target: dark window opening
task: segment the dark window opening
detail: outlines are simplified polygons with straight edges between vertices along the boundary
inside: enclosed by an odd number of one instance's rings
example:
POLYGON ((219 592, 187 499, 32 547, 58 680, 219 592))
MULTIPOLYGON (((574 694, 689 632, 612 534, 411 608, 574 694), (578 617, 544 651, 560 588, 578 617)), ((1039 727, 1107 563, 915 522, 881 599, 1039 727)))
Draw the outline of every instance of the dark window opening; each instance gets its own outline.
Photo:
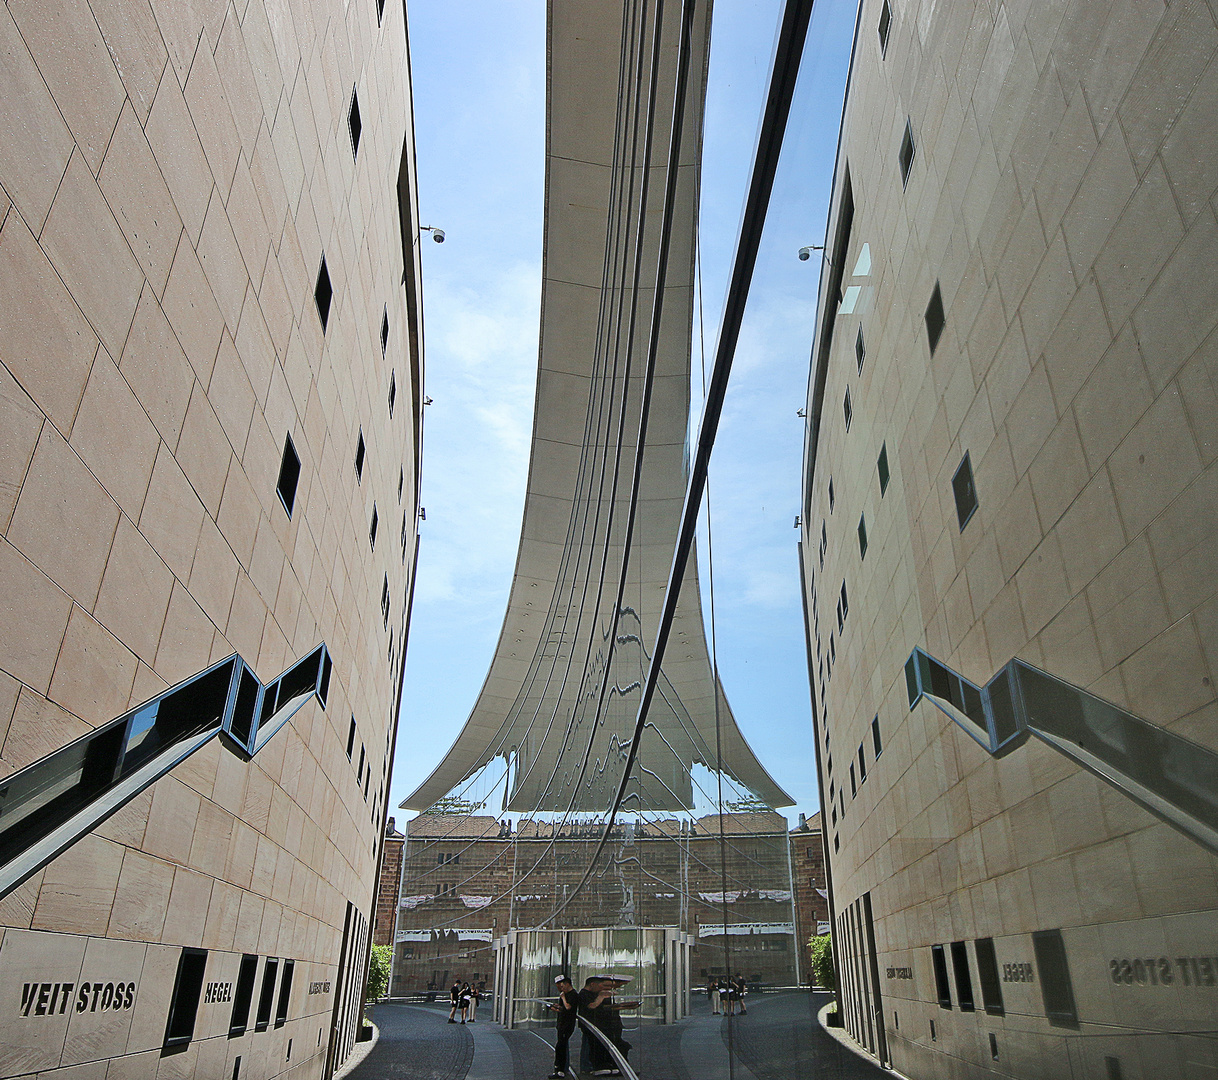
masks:
POLYGON ((883 497, 889 484, 890 474, 886 442, 882 445, 877 464, 881 497, 883 497))
POLYGON ((835 491, 832 478, 830 478, 828 482, 827 490, 830 512, 832 512, 835 506, 835 491))
POLYGON ((936 1026, 933 1018, 930 1022, 930 1027, 932 1042, 937 1040, 936 1026))
POLYGON ((969 967, 966 943, 962 941, 951 943, 951 954, 959 1007, 962 1012, 975 1012, 975 1007, 970 968, 969 967))
POLYGON ((404 511, 403 516, 401 532, 401 543, 403 551, 403 560, 407 544, 409 514, 404 511))
POLYGON ((349 761, 352 757, 357 727, 357 723, 353 715, 350 722, 346 751, 349 761))
POLYGON ((375 550, 375 546, 379 521, 377 509, 374 502, 371 519, 369 533, 371 550, 375 550))
POLYGON ((1119 1058, 1112 1056, 1105 1056, 1106 1076, 1107 1080, 1124 1080, 1119 1058))
POLYGON ((295 496, 297 489, 301 466, 299 457, 289 434, 285 438, 285 443, 276 490, 290 520, 293 512, 295 496))
POLYGON ((353 157, 357 158, 362 128, 357 88, 353 87, 351 102, 348 115, 348 123, 353 153, 353 157))
POLYGON ((846 585, 845 581, 843 581, 840 594, 841 607, 843 620, 848 614, 848 601, 846 585))
POLYGON ((242 1057, 243 1056, 239 1055, 235 1057, 232 1076, 232 1080, 239 1080, 242 1057))
POLYGON ((858 763, 859 767, 860 783, 864 783, 867 777, 867 773, 865 760, 864 745, 860 744, 858 751, 858 763))
POLYGON ((891 28, 892 17, 890 5, 888 0, 884 0, 881 10, 878 28, 881 56, 885 57, 891 28))
POLYGON ((404 468, 400 468, 398 491, 397 496, 400 505, 402 499, 404 484, 404 468))
POLYGON ((383 318, 380 331, 380 340, 383 356, 387 351, 387 345, 389 333, 389 323, 386 306, 383 312, 383 318))
POLYGON ((939 283, 936 282, 924 316, 928 337, 929 348, 933 355, 941 338, 945 325, 945 312, 939 283))
POLYGON ((278 966, 278 959, 268 957, 265 962, 263 977, 256 1017, 255 1031, 259 1032, 267 1029, 269 1025, 275 989, 276 977, 278 966))
POLYGON ((978 505, 969 454, 967 451, 952 479, 952 485, 960 530, 961 533, 977 509, 978 505))
POLYGON ((275 1023, 276 1028, 284 1026, 287 1018, 294 971, 294 961, 288 959, 284 964, 281 980, 278 1002, 276 1010, 275 1023))
POLYGON ((911 122, 907 119, 899 154, 899 162, 903 187, 907 185, 916 151, 912 130, 911 122))
POLYGON ((325 257, 323 252, 319 271, 317 276, 314 296, 324 335, 327 328, 333 293, 332 285, 325 257))
POLYGON ((990 1015, 1001 1016, 1005 1014, 999 971, 994 944, 992 938, 976 939, 974 949, 976 957, 981 991, 985 1012, 990 1015))
POLYGON ((246 954, 242 959, 233 999, 233 1005, 230 1021, 229 1038, 236 1037, 244 1033, 247 1029, 258 964, 258 955, 246 954))
POLYGON ((855 347, 858 374, 861 374, 864 365, 865 351, 864 335, 860 325, 856 338, 855 347))
POLYGON ((1060 930, 1033 932, 1033 945, 1045 1013, 1051 1025, 1061 1027, 1078 1028, 1078 1018, 1066 952, 1060 930))
POLYGON ((362 471, 364 464, 366 453, 366 446, 361 427, 358 434, 357 447, 355 457, 355 468, 357 475, 357 482, 362 482, 362 471))
POLYGON ((387 627, 390 610, 390 598, 388 582, 386 573, 384 580, 381 601, 381 607, 384 626, 387 627))
POLYGON ((934 973, 938 1005, 943 1009, 952 1009, 952 1001, 945 954, 943 945, 933 945, 932 950, 932 964, 934 973))
POLYGON ((357 772, 357 783, 362 783, 366 754, 366 746, 361 742, 361 750, 357 772))
POLYGON ((882 748, 880 728, 877 715, 873 720, 871 724, 871 728, 873 744, 873 753, 876 760, 882 754, 882 748))
POLYGON ((990 1051, 992 1060, 998 1061, 999 1057, 996 1035, 992 1031, 989 1035, 989 1039, 990 1051))
POLYGON ((208 951, 185 947, 180 955, 172 994, 163 1046, 163 1053, 184 1050, 193 1037, 199 1002, 203 985, 208 951))
POLYGON ((822 519, 822 532, 820 548, 820 567, 823 569, 825 555, 827 550, 827 523, 822 519))
POLYGON ((860 515, 858 527, 858 535, 860 551, 860 558, 865 558, 868 545, 867 532, 865 522, 865 515, 860 515))
POLYGON ((849 767, 849 773, 852 796, 853 799, 857 794, 857 786, 855 768, 853 762, 849 767))
POLYGON ((836 614, 839 634, 844 631, 844 613, 842 609, 840 598, 839 599, 836 606, 836 614))
POLYGON ((839 836, 835 834, 834 839, 834 847, 835 853, 838 853, 840 849, 840 843, 839 836))
POLYGON ((391 376, 388 394, 388 409, 390 418, 392 418, 396 397, 396 375, 395 371, 391 371, 391 376))
POLYGON ((851 397, 849 388, 847 388, 845 393, 843 405, 845 428, 849 432, 852 419, 852 408, 851 397))
POLYGON ((381 25, 383 16, 384 6, 385 0, 376 0, 377 17, 378 21, 378 26, 381 25))

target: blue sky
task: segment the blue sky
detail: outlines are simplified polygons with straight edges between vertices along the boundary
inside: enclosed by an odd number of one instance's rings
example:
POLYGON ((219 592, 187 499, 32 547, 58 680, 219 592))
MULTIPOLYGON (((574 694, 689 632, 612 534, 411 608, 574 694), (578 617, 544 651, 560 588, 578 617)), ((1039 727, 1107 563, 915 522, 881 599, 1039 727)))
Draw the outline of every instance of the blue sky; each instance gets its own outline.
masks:
MULTIPOLYGON (((413 0, 410 15, 421 221, 446 229, 444 245, 423 244, 427 392, 435 402, 426 409, 419 565, 391 799, 394 807, 433 769, 456 736, 478 694, 499 635, 515 565, 528 463, 537 357, 541 263, 545 88, 545 4, 537 0, 413 0)), ((818 808, 793 519, 798 512, 803 423, 795 414, 805 399, 819 263, 796 259, 800 245, 822 243, 855 10, 852 0, 818 0, 712 466, 710 486, 718 653, 721 674, 739 724, 764 764, 798 802, 789 815, 818 808)), ((717 0, 714 17, 703 164, 702 252, 706 355, 712 357, 781 6, 776 0, 717 0)), ((701 542, 704 608, 709 582, 704 537, 701 542)), ((695 323, 695 372, 700 361, 695 323)))

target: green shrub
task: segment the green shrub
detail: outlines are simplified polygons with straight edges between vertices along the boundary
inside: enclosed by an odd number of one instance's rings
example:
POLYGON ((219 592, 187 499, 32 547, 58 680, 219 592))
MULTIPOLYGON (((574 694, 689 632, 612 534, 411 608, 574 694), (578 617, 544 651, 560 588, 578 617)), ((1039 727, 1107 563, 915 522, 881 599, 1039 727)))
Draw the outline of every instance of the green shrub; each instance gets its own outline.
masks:
POLYGON ((390 977, 392 953, 392 947, 388 945, 372 945, 365 996, 366 1002, 374 1002, 385 996, 388 990, 390 977))
POLYGON ((811 963, 814 983, 827 989, 831 990, 835 989, 836 983, 833 961, 831 934, 825 934, 811 938, 809 944, 811 952, 811 963))

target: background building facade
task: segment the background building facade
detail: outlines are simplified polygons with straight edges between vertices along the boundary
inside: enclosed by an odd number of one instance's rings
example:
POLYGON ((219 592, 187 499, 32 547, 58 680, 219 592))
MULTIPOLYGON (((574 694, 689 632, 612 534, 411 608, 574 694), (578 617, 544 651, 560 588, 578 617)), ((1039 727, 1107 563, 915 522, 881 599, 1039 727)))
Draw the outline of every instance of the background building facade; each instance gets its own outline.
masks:
POLYGON ((11 816, 1 822, 4 884, 0 913, 0 1074, 43 1074, 94 1062, 88 1075, 159 1076, 323 1076, 345 1057, 355 1036, 384 819, 416 541, 422 334, 409 58, 403 3, 295 4, 93 3, 14 3, 0 11, 0 78, 0 470, 0 770, 11 816))
POLYGON ((1213 1032, 1218 873, 1215 851, 1216 506, 1213 264, 1218 247, 1213 154, 1218 31, 1208 4, 1041 4, 864 0, 861 7, 828 231, 809 403, 802 551, 838 958, 847 1026, 857 1039, 908 1076, 1128 1077, 1209 1075, 1218 1067, 1213 1032))

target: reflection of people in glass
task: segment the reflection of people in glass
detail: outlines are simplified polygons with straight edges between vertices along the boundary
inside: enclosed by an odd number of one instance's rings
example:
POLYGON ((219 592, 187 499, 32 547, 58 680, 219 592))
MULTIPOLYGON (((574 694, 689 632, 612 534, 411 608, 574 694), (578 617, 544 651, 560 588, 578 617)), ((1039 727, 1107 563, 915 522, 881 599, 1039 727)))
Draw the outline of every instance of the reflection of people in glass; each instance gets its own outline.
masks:
POLYGON ((570 1037, 577 1024, 577 1015, 580 1002, 579 996, 574 990, 573 985, 567 976, 562 975, 554 979, 560 994, 558 1002, 548 1007, 557 1013, 554 1069, 549 1080, 562 1080, 566 1075, 569 1066, 568 1045, 570 1037))
MULTIPOLYGON (((617 1002, 613 1001, 613 991, 630 980, 609 976, 593 976, 586 980, 585 985, 579 996, 582 1014, 594 1027, 609 1039, 625 1059, 632 1045, 625 1041, 622 1035, 623 1027, 620 1015, 622 1009, 637 1008, 639 1001, 617 1002)), ((589 1036, 593 1041, 590 1049, 593 1075, 620 1075, 620 1071, 602 1042, 594 1036, 589 1036)))

